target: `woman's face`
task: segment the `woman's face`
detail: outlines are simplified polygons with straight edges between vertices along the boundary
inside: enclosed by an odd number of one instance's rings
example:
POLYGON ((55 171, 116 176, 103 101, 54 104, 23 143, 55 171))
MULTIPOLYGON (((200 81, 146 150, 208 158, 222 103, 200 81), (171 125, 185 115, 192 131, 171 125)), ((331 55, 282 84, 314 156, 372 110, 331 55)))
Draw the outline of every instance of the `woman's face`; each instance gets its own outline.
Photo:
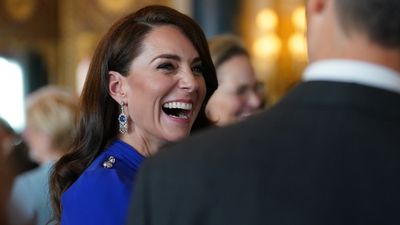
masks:
POLYGON ((206 93, 206 86, 202 71, 202 63, 198 53, 188 38, 177 27, 164 25, 155 28, 147 34, 142 44, 141 53, 132 62, 130 69, 129 75, 125 78, 127 102, 127 107, 129 118, 129 134, 145 142, 146 145, 162 144, 166 142, 176 141, 188 135, 200 109, 206 93))
POLYGON ((219 126, 230 124, 251 115, 259 110, 262 104, 262 98, 254 72, 253 68, 249 59, 246 55, 236 55, 221 64, 217 69, 218 82, 219 84, 218 88, 211 97, 206 108, 207 116, 219 126))

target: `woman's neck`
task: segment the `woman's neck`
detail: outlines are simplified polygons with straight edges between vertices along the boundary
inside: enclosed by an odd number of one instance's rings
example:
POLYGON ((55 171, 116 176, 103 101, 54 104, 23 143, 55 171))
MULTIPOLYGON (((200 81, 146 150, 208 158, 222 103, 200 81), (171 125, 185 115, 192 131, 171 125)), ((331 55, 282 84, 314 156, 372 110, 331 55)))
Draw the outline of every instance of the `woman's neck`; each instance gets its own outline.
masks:
POLYGON ((162 141, 154 137, 150 137, 145 135, 141 135, 136 133, 131 133, 129 134, 121 134, 119 137, 120 139, 130 145, 134 148, 142 155, 145 157, 148 157, 157 153, 160 148, 166 143, 166 141, 162 141))

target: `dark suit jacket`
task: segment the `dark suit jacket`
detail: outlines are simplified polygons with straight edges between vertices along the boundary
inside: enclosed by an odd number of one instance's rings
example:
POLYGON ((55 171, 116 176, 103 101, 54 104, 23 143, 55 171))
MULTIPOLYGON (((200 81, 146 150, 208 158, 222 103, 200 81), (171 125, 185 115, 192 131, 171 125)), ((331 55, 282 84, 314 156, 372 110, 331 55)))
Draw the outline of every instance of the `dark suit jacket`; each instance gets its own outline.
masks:
POLYGON ((255 225, 263 224, 280 225, 353 225, 358 224, 369 225, 400 224, 400 95, 384 90, 348 83, 314 81, 300 84, 276 106, 257 116, 244 122, 228 127, 197 134, 165 150, 145 163, 139 175, 133 201, 134 206, 130 214, 129 224, 142 225, 255 225))

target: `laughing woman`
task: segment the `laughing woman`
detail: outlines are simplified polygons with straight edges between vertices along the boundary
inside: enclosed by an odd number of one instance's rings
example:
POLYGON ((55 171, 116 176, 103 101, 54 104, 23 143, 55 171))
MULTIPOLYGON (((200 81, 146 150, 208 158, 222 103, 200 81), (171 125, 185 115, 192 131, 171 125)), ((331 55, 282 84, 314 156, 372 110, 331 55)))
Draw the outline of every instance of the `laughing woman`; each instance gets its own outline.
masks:
POLYGON ((154 154, 166 143, 177 141, 189 135, 191 131, 209 125, 204 110, 206 103, 217 86, 215 70, 208 50, 206 38, 201 29, 191 18, 173 9, 163 6, 148 6, 120 20, 112 26, 99 44, 94 54, 81 97, 81 112, 78 133, 71 153, 65 156, 55 165, 51 181, 52 197, 56 222, 65 225, 93 224, 114 225, 125 224, 125 219, 136 172, 141 163, 145 158, 154 154))

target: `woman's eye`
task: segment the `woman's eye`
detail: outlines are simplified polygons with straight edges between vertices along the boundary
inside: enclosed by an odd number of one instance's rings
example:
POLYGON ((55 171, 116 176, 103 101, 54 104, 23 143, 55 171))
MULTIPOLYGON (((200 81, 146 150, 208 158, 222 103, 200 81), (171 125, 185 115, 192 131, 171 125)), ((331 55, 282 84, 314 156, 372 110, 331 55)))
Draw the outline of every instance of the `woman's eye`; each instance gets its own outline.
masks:
POLYGON ((193 67, 192 70, 195 74, 202 75, 203 73, 203 69, 202 65, 197 65, 193 67))
POLYGON ((175 69, 174 65, 170 63, 162 63, 164 64, 160 64, 157 68, 158 69, 166 70, 167 71, 171 71, 175 69))

